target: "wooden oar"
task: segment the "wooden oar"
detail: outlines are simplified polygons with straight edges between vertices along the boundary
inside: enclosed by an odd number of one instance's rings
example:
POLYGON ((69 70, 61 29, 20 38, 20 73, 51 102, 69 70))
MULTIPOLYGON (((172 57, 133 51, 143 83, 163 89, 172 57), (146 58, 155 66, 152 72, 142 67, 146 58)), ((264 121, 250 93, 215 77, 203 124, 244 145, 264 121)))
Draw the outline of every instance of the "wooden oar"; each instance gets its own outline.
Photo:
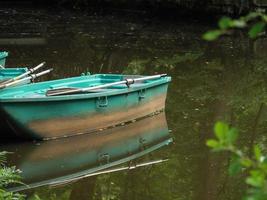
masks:
POLYGON ((101 85, 97 86, 90 87, 84 88, 73 88, 75 87, 67 88, 63 88, 47 90, 46 95, 49 96, 55 96, 69 94, 74 94, 88 92, 95 90, 106 88, 112 86, 123 84, 126 84, 128 87, 136 82, 140 82, 141 81, 155 79, 167 76, 167 74, 161 74, 159 75, 147 76, 139 78, 133 79, 126 79, 122 81, 115 82, 101 85))
POLYGON ((45 62, 43 62, 41 63, 35 67, 30 69, 26 72, 20 75, 10 79, 6 80, 2 82, 1 83, 0 88, 3 84, 4 85, 8 83, 10 83, 23 78, 29 75, 30 74, 31 74, 45 65, 45 62))
POLYGON ((17 80, 13 81, 14 82, 7 83, 3 85, 0 85, 0 89, 2 89, 18 84, 22 82, 30 80, 34 80, 36 78, 46 74, 52 71, 53 70, 52 68, 47 70, 46 70, 36 74, 31 74, 27 77, 17 80))

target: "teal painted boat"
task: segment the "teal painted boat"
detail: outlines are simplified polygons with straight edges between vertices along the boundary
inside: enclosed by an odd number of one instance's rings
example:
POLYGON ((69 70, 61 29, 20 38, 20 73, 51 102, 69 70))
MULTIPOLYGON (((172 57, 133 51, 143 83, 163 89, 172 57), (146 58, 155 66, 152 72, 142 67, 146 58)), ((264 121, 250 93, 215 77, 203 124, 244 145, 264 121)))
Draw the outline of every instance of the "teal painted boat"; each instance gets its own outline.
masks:
MULTIPOLYGON (((0 149, 13 152, 9 157, 8 163, 17 167, 22 171, 21 175, 26 186, 20 185, 9 189, 12 191, 17 191, 25 189, 48 185, 56 185, 77 180, 86 176, 91 176, 100 172, 100 175, 106 169, 136 159, 171 143, 172 139, 169 133, 164 111, 154 116, 145 118, 136 122, 90 134, 84 134, 78 136, 40 142, 38 145, 30 142, 10 145, 1 145, 0 149)), ((108 170, 110 173, 112 170, 108 170)))
MULTIPOLYGON (((22 68, 22 67, 20 68, 8 68, 0 69, 0 82, 9 79, 16 77, 28 71, 28 68, 24 67, 26 68, 22 68)), ((24 82, 23 84, 25 84, 24 82)))
POLYGON ((12 129, 15 130, 17 135, 37 139, 47 139, 70 136, 89 132, 109 127, 143 117, 165 108, 165 101, 167 92, 168 84, 172 79, 167 76, 147 76, 129 75, 107 74, 97 74, 95 75, 90 75, 37 83, 5 89, 0 92, 0 105, 3 113, 12 129))
MULTIPOLYGON (((24 67, 9 68, 5 68, 6 59, 8 56, 8 52, 2 51, 4 52, 0 52, 0 84, 3 81, 7 81, 5 80, 10 79, 18 76, 28 71, 28 68, 24 67)), ((30 82, 28 81, 24 82, 20 83, 22 84, 25 84, 30 82)))
POLYGON ((0 68, 4 68, 5 67, 6 59, 8 56, 8 52, 2 51, 4 52, 0 52, 0 68))

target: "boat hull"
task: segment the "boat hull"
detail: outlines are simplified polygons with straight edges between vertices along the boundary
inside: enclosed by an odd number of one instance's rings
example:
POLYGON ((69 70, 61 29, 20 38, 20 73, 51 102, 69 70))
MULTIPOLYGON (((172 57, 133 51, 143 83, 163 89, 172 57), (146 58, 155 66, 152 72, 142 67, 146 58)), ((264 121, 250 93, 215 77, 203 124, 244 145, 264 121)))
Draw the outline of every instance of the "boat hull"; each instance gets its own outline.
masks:
POLYGON ((121 94, 97 97, 93 98, 73 99, 61 101, 48 101, 26 102, 1 102, 1 107, 7 117, 8 123, 16 133, 18 135, 25 137, 37 139, 50 139, 82 134, 106 128, 137 119, 151 114, 164 109, 166 96, 167 92, 168 82, 140 90, 126 92, 121 94))

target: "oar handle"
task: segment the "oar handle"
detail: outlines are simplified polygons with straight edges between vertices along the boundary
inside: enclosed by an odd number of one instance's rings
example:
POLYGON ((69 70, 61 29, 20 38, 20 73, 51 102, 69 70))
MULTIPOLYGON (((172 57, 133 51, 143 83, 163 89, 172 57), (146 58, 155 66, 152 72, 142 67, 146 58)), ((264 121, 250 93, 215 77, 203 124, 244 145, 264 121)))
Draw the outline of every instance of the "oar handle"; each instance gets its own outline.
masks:
POLYGON ((134 82, 146 80, 156 79, 157 78, 165 77, 168 75, 166 74, 157 74, 159 75, 146 76, 139 78, 134 79, 133 78, 134 82))
POLYGON ((132 78, 125 79, 125 83, 127 86, 128 87, 132 84, 136 83, 134 82, 139 82, 141 81, 154 79, 159 78, 165 77, 168 75, 166 74, 160 74, 158 75, 146 76, 144 77, 132 79, 132 78))
POLYGON ((14 81, 20 79, 30 74, 31 74, 45 65, 45 62, 43 62, 41 63, 35 67, 30 69, 26 72, 16 77, 11 81, 14 81))
POLYGON ((32 73, 37 70, 44 66, 46 63, 47 62, 43 62, 41 63, 35 67, 28 70, 31 72, 32 73))
POLYGON ((31 74, 30 76, 33 81, 34 79, 46 74, 50 73, 53 69, 54 68, 51 68, 49 69, 36 74, 31 74))

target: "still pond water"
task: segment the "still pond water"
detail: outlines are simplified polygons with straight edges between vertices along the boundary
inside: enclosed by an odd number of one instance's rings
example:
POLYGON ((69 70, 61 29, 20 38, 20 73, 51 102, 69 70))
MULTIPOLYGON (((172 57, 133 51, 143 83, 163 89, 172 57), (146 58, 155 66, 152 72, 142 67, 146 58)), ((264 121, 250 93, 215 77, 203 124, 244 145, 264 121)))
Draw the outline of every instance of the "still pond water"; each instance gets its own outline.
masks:
POLYGON ((67 11, 44 9, 34 10, 22 8, 0 8, 0 49, 10 52, 7 66, 34 66, 45 60, 54 69, 53 73, 40 80, 46 80, 79 75, 83 73, 113 73, 136 74, 168 73, 173 79, 170 85, 166 105, 166 111, 146 119, 95 134, 47 142, 35 142, 8 144, 2 140, 1 149, 16 152, 9 157, 10 162, 24 171, 25 182, 32 186, 49 185, 27 190, 28 197, 36 194, 43 199, 106 199, 201 200, 212 200, 241 199, 245 187, 242 177, 229 177, 227 173, 229 162, 227 155, 217 155, 210 153, 204 142, 212 136, 213 125, 218 120, 225 120, 238 127, 241 133, 240 144, 249 148, 257 141, 265 149, 267 126, 266 116, 267 84, 267 39, 261 38, 255 41, 248 40, 244 33, 222 39, 214 43, 207 43, 201 40, 201 34, 206 30, 211 29, 212 25, 197 19, 188 19, 184 17, 171 21, 148 17, 141 12, 126 12, 118 14, 107 13, 86 15, 67 11), (112 167, 113 173, 105 173, 108 167, 112 167), (77 180, 76 176, 93 175, 77 180), (126 170, 129 166, 136 166, 136 169, 126 170), (101 169, 103 174, 97 174, 101 169))

